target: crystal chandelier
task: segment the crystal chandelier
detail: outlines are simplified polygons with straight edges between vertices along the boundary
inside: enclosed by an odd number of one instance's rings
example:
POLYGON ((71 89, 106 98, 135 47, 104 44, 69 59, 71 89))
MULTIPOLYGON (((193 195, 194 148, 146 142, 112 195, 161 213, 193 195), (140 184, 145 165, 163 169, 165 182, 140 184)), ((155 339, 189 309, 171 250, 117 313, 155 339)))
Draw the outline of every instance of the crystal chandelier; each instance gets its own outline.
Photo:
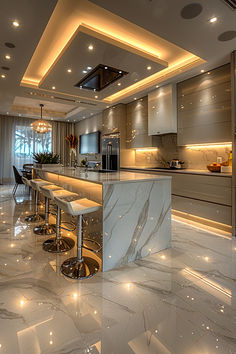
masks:
POLYGON ((50 131, 51 131, 52 127, 50 123, 42 118, 42 108, 45 106, 42 104, 40 104, 41 112, 41 118, 35 121, 31 124, 31 129, 36 132, 40 134, 44 134, 50 131))

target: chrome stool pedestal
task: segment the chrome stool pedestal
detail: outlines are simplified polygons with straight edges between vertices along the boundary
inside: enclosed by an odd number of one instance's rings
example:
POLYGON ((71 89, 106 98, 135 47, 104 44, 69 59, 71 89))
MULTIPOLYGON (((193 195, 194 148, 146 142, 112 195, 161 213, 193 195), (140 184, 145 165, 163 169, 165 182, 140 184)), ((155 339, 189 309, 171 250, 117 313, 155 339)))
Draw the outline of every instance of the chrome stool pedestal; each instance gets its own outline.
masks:
POLYGON ((45 223, 41 225, 36 226, 33 230, 35 234, 40 235, 51 235, 55 233, 56 231, 56 226, 52 224, 49 224, 49 198, 45 197, 45 223))
MULTIPOLYGON (((66 252, 70 250, 74 247, 75 243, 71 238, 67 237, 61 236, 61 210, 57 204, 56 225, 56 237, 54 238, 49 239, 44 242, 42 247, 44 251, 50 252, 53 253, 61 253, 66 252)), ((51 199, 53 199, 57 196, 74 196, 75 194, 65 190, 62 188, 55 188, 58 186, 53 185, 51 186, 44 186, 40 189, 45 192, 47 191, 50 195, 51 199)))
POLYGON ((71 214, 71 215, 78 216, 77 242, 77 256, 68 259, 63 262, 61 266, 61 271, 63 275, 72 279, 84 279, 92 277, 99 269, 99 263, 94 259, 90 257, 83 257, 82 251, 83 247, 82 224, 82 215, 97 211, 101 205, 85 198, 70 201, 65 199, 57 198, 56 196, 55 200, 57 204, 65 211, 71 214))

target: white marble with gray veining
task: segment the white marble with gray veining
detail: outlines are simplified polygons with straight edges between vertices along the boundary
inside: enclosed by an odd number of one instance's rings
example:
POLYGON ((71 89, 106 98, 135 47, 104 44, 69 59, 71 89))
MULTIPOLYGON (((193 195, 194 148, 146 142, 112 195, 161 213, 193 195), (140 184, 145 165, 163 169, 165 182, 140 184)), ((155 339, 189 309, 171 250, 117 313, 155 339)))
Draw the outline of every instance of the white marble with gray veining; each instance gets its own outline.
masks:
POLYGON ((9 189, 0 187, 0 353, 9 354, 83 354, 87 353, 118 354, 236 354, 236 241, 177 221, 172 221, 172 247, 164 251, 146 257, 111 271, 98 273, 95 277, 82 281, 71 281, 60 275, 60 265, 66 257, 75 253, 74 249, 66 255, 56 255, 45 253, 41 247, 45 237, 35 236, 32 231, 33 226, 24 222, 25 213, 30 211, 30 201, 24 195, 20 185, 16 200, 23 204, 15 204, 9 189), (189 274, 186 270, 198 275, 198 278, 189 274))

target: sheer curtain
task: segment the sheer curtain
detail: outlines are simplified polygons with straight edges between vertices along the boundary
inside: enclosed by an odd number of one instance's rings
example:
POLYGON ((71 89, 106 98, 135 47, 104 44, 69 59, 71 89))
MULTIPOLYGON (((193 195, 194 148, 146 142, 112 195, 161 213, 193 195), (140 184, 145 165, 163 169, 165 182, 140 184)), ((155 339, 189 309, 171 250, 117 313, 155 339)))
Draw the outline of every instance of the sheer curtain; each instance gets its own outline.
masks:
POLYGON ((68 134, 74 134, 74 123, 52 121, 52 132, 45 134, 38 134, 33 132, 30 125, 34 120, 29 118, 6 116, 0 116, 0 184, 14 182, 12 165, 15 165, 20 171, 25 163, 33 163, 32 153, 45 152, 47 151, 57 153, 60 157, 61 162, 66 166, 69 162, 69 144, 65 139, 68 134))
POLYGON ((21 170, 24 163, 33 163, 33 153, 44 152, 52 152, 52 133, 40 134, 33 132, 30 126, 33 120, 28 118, 5 116, 0 116, 0 134, 1 139, 0 144, 0 183, 8 183, 13 181, 13 171, 12 166, 15 165, 17 169, 21 170))

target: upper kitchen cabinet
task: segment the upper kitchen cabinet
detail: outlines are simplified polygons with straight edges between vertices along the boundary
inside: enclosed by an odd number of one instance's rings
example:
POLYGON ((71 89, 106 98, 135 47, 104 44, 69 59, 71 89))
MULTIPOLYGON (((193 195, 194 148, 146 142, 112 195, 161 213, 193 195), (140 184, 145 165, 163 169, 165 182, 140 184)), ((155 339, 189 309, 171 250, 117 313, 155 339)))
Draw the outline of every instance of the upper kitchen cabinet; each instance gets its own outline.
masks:
POLYGON ((148 135, 156 135, 172 133, 177 133, 177 115, 176 92, 176 85, 167 85, 162 87, 161 87, 154 91, 148 94, 148 135))
POLYGON ((132 149, 141 148, 157 147, 156 137, 148 136, 148 100, 146 96, 140 99, 130 103, 127 106, 127 122, 126 120, 127 128, 127 148, 134 148, 132 149))
POLYGON ((201 143, 211 143, 228 142, 232 140, 231 127, 231 93, 230 70, 230 65, 228 64, 182 82, 177 85, 178 109, 178 145, 183 145, 201 143))

